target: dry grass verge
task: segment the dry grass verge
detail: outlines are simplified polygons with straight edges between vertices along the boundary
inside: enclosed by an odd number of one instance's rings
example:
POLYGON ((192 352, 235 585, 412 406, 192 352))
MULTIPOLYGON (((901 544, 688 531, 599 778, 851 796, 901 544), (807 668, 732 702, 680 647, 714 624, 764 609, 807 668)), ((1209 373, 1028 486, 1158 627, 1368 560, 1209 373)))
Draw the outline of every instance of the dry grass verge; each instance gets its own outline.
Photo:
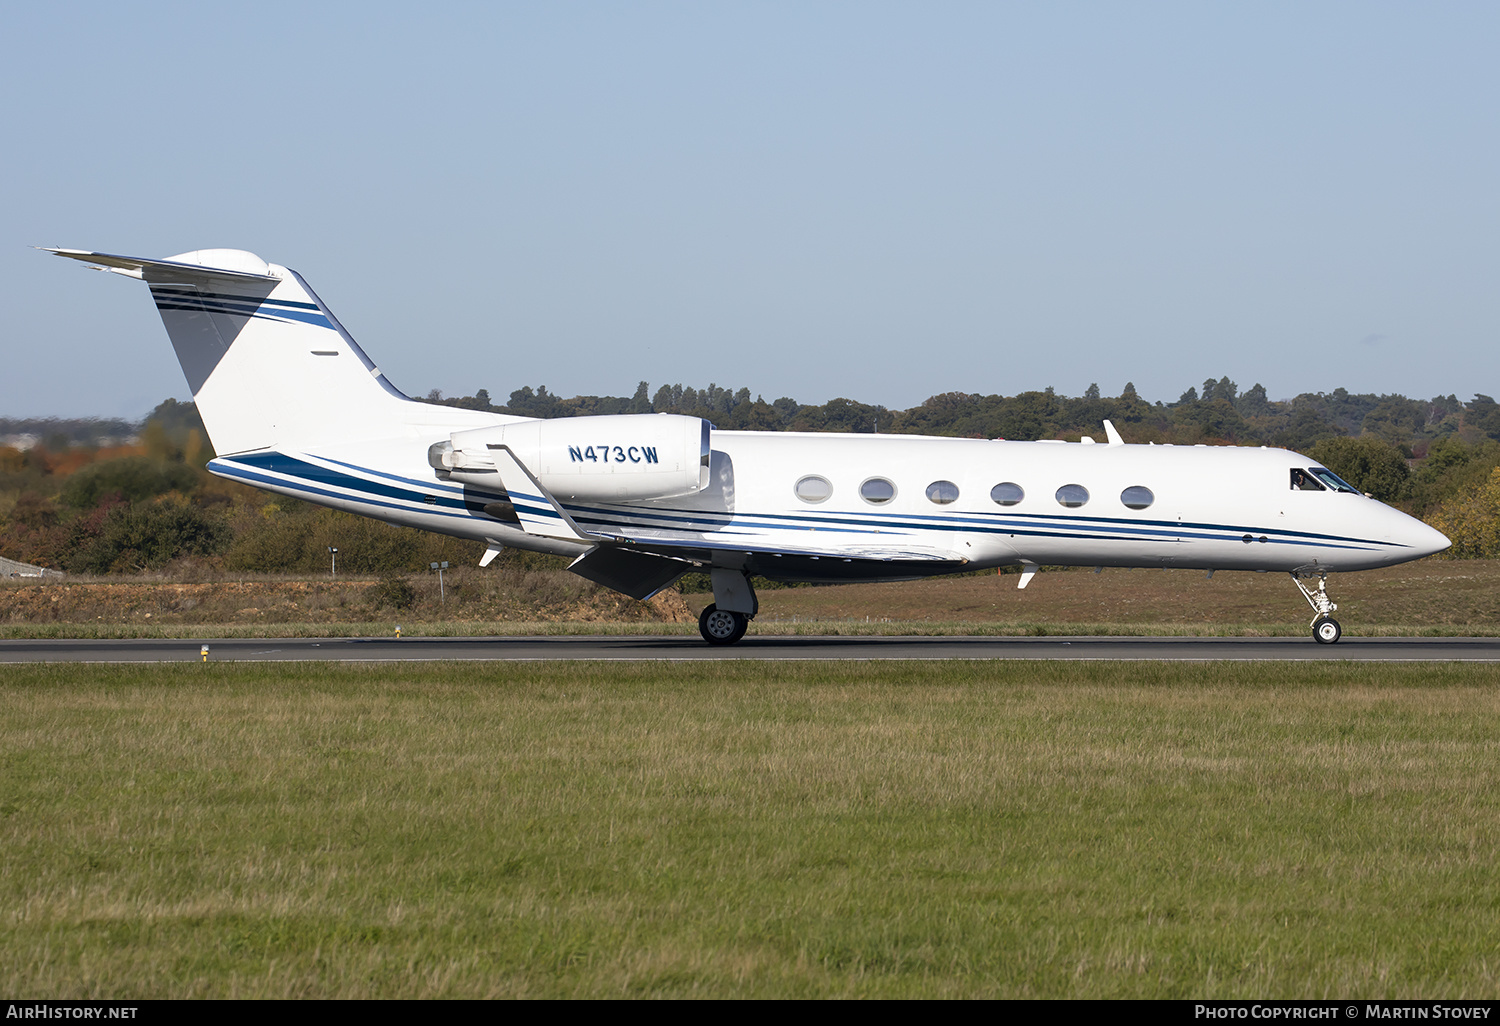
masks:
POLYGON ((311 579, 249 576, 215 581, 76 579, 43 583, 7 583, 0 587, 0 634, 7 636, 88 636, 89 629, 106 632, 101 636, 150 636, 184 627, 277 632, 287 630, 342 634, 341 627, 377 628, 379 634, 401 620, 490 625, 520 620, 530 623, 680 623, 694 618, 676 592, 667 592, 645 604, 559 570, 528 570, 498 575, 466 567, 446 573, 442 598, 437 578, 424 575, 410 577, 412 604, 399 608, 381 600, 389 591, 373 578, 311 579))
MULTIPOLYGON (((446 601, 441 601, 435 576, 408 577, 415 594, 412 606, 397 609, 376 602, 376 580, 249 577, 218 581, 106 580, 0 584, 0 637, 184 637, 379 636, 402 624, 407 634, 454 635, 634 633, 693 634, 696 615, 712 596, 670 591, 642 604, 559 570, 488 571, 459 567, 448 575, 446 601)), ((1143 635, 1305 636, 1311 612, 1284 574, 1221 573, 1208 580, 1199 571, 1044 571, 1024 592, 1015 588, 1015 575, 966 576, 905 583, 762 589, 753 634, 842 635, 1143 635)), ((1428 561, 1330 578, 1339 618, 1350 636, 1493 635, 1500 631, 1500 560, 1428 561)))

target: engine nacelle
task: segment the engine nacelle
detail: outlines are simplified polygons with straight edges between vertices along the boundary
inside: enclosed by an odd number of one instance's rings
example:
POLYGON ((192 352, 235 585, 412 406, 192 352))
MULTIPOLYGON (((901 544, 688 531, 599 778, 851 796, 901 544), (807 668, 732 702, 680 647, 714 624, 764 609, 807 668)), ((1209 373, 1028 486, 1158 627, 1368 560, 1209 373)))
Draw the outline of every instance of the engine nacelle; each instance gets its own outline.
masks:
POLYGON ((429 449, 429 462, 439 474, 464 483, 495 486, 498 476, 491 450, 508 447, 547 490, 559 499, 609 502, 658 499, 694 494, 707 486, 710 462, 710 425, 699 418, 649 414, 601 416, 526 421, 458 432, 429 449))

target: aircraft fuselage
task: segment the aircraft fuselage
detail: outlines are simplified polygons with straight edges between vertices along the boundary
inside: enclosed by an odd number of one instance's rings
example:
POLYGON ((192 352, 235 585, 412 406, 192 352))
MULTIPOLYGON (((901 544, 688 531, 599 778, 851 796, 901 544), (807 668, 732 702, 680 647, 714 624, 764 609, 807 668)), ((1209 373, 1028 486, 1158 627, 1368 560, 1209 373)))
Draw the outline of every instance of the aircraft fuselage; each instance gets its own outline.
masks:
MULTIPOLYGON (((1398 510, 1352 491, 1295 489, 1291 475, 1318 469, 1316 462, 1285 449, 993 441, 916 436, 713 431, 709 486, 691 497, 626 503, 561 502, 584 533, 784 580, 895 580, 1020 563, 1274 571, 1345 571, 1387 566, 1439 551, 1448 543, 1439 533, 1398 510)), ((229 456, 209 466, 221 476, 400 524, 521 548, 576 554, 588 546, 575 538, 537 536, 485 513, 483 491, 437 479, 424 459, 429 437, 310 447, 308 452, 229 456)), ((433 424, 433 439, 453 428, 433 424)))

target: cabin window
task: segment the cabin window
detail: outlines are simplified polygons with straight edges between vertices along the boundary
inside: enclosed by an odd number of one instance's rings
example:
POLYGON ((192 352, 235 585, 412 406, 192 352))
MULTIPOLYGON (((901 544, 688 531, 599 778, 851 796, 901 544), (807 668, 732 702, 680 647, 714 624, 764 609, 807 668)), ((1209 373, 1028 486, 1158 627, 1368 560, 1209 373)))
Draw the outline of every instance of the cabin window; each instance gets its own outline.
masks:
POLYGON ((868 502, 879 505, 890 501, 896 496, 896 489, 893 483, 883 478, 872 478, 865 481, 860 487, 860 495, 868 502))
POLYGON ((1143 486, 1129 486, 1121 492, 1121 501, 1128 509, 1141 510, 1150 507, 1154 501, 1154 495, 1150 489, 1143 486))
POLYGON ((1057 490, 1055 497, 1059 504, 1067 508, 1077 508, 1086 504, 1089 499, 1089 493, 1084 486, 1077 484, 1065 484, 1057 490))
POLYGON ((1024 489, 1018 484, 1013 482, 1002 482, 992 488, 990 495, 994 502, 1002 506, 1013 506, 1019 504, 1025 497, 1024 489))
POLYGON ((957 485, 950 481, 938 480, 929 485, 926 490, 926 497, 935 504, 950 504, 957 500, 959 493, 957 485))
POLYGON ((1332 491, 1343 492, 1358 494, 1358 490, 1331 471, 1321 467, 1311 467, 1309 472, 1332 491))
POLYGON ((1325 490, 1324 486, 1317 481, 1309 472, 1300 468, 1293 468, 1290 472, 1290 486, 1292 490, 1309 491, 1321 491, 1325 490))
POLYGON ((826 501, 832 494, 832 484, 826 479, 815 474, 801 478, 796 484, 794 490, 797 497, 804 502, 816 504, 826 501))

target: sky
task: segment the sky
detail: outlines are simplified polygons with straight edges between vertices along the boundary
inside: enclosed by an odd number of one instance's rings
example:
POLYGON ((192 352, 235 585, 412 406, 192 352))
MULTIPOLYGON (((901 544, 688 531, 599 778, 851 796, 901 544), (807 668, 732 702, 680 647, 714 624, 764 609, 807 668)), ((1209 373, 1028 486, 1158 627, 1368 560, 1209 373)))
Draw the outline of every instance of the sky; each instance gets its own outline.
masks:
POLYGON ((724 386, 816 404, 838 396, 905 409, 938 392, 1120 391, 1129 380, 1145 398, 1169 401, 1209 377, 1264 384, 1273 399, 1336 388, 1422 397, 1500 390, 1500 4, 1352 2, 702 2, 107 4, 11 4, 0 41, 0 416, 142 416, 165 397, 191 398, 145 286, 31 249, 58 246, 157 258, 201 248, 242 248, 299 271, 397 386, 414 395, 545 385, 556 394, 632 394, 638 381, 724 386))

